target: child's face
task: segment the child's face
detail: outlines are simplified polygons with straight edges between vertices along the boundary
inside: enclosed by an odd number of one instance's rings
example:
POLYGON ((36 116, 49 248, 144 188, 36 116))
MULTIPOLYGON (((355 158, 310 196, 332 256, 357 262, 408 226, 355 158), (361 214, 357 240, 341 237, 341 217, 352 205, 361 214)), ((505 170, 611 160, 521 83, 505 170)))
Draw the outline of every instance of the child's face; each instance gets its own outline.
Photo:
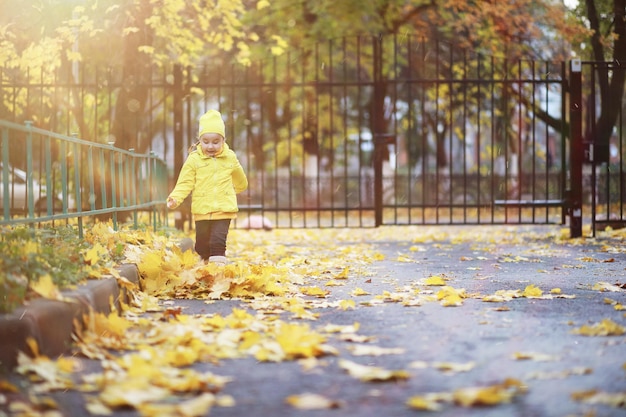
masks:
POLYGON ((224 138, 220 135, 216 133, 204 133, 200 138, 200 142, 202 149, 203 153, 208 156, 213 157, 220 153, 223 147, 224 143, 224 138))

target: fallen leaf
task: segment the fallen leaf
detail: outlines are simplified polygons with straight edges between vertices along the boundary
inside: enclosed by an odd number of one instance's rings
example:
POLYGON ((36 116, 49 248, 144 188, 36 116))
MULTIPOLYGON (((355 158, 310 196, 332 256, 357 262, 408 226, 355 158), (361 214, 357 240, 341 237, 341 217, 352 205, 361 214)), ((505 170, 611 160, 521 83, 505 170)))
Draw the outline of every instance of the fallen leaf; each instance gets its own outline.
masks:
POLYGON ((48 273, 39 278, 35 283, 31 282, 29 286, 34 291, 41 296, 45 298, 52 299, 58 299, 62 296, 57 286, 53 282, 51 277, 48 273))
POLYGON ((348 349, 354 356, 379 356, 393 354, 401 354, 405 352, 405 349, 401 348, 386 348, 377 346, 365 345, 356 345, 354 346, 349 346, 348 349))
POLYGON ((531 284, 526 287, 522 293, 522 296, 528 298, 536 298, 541 297, 543 293, 542 290, 537 287, 533 284, 531 284))
POLYGON ((589 390, 587 391, 580 391, 572 393, 572 399, 579 402, 594 405, 605 405, 617 408, 624 408, 626 401, 626 392, 611 393, 594 390, 589 390))
POLYGON ((611 336, 622 335, 626 333, 626 329, 622 326, 616 323, 609 319, 604 319, 600 322, 590 326, 588 325, 584 325, 577 329, 572 330, 572 334, 579 334, 585 336, 611 336))
POLYGON ((431 286, 445 286, 446 284, 444 278, 438 275, 434 275, 424 280, 424 285, 431 286))
POLYGON ((553 361, 560 359, 556 356, 535 352, 516 352, 511 356, 516 360, 523 360, 546 361, 553 361))
POLYGON ((451 373, 468 372, 476 366, 474 362, 461 363, 443 362, 435 362, 431 365, 435 368, 445 373, 449 374, 451 373))
POLYGON ((365 382, 379 382, 405 380, 410 377, 409 372, 402 370, 389 370, 379 367, 362 365, 345 359, 340 359, 338 363, 341 368, 348 372, 348 374, 365 382))
POLYGON ((318 394, 310 393, 303 393, 305 394, 293 395, 286 398, 285 402, 295 408, 305 410, 312 410, 335 409, 341 407, 341 402, 329 399, 318 394))
POLYGON ((430 394, 412 396, 406 401, 406 405, 410 408, 423 411, 440 411, 442 408, 442 403, 449 403, 453 401, 453 395, 449 393, 428 393, 430 394))
POLYGON ((605 282, 597 282, 597 283, 593 285, 592 289, 597 291, 606 292, 623 292, 624 290, 619 286, 615 285, 605 282))
POLYGON ((515 379, 506 379, 503 383, 482 387, 470 387, 458 389, 453 392, 454 402, 464 407, 491 406, 503 403, 509 403, 514 397, 527 391, 527 387, 520 381, 515 379))
POLYGON ((440 302, 442 306, 448 307, 453 306, 459 306, 463 303, 462 299, 466 297, 465 290, 463 289, 456 289, 452 287, 448 286, 444 286, 437 294, 437 298, 440 302))

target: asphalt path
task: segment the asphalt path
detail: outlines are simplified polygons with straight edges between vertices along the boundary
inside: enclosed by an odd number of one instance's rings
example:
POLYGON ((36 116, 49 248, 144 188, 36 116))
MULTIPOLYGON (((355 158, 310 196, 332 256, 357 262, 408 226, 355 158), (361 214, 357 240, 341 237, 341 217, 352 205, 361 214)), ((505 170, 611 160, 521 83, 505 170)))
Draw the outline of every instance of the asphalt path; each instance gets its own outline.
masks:
MULTIPOLYGON (((590 390, 626 396, 626 335, 602 336, 584 336, 572 332, 584 325, 594 325, 607 318, 626 327, 625 312, 614 309, 614 303, 626 305, 625 292, 615 285, 612 291, 598 289, 597 283, 624 284, 626 280, 626 257, 621 244, 608 249, 599 241, 554 244, 550 241, 512 242, 500 244, 447 240, 415 242, 399 239, 373 242, 373 251, 384 255, 384 259, 368 265, 366 274, 348 279, 343 285, 332 288, 327 301, 354 299, 358 303, 355 309, 320 308, 312 310, 320 315, 310 323, 313 328, 321 328, 328 324, 348 326, 359 323, 358 335, 371 336, 370 344, 396 350, 394 354, 355 356, 350 348, 354 343, 330 336, 328 343, 338 350, 338 354, 321 357, 311 369, 299 361, 259 362, 253 358, 229 359, 213 364, 193 364, 194 369, 231 377, 221 393, 234 397, 235 406, 211 408, 210 416, 373 416, 406 416, 423 415, 452 416, 626 416, 626 404, 619 407, 576 401, 571 394, 590 390), (501 383, 508 378, 522 381, 526 390, 510 402, 491 406, 464 406, 449 402, 441 403, 441 410, 432 412, 411 409, 406 404, 409 397, 431 393, 449 393, 465 387, 483 387, 501 383), (402 296, 417 289, 435 296, 441 288, 417 285, 430 276, 442 276, 450 287, 464 289, 468 295, 488 295, 504 290, 524 290, 530 283, 542 289, 544 297, 555 287, 561 292, 548 299, 522 297, 499 303, 484 302, 479 296, 465 298, 460 306, 444 307, 437 301, 419 301, 408 305, 388 299, 374 304, 367 302, 377 295, 402 296), (408 371, 409 379, 380 382, 363 382, 348 374, 340 365, 342 358, 364 365, 408 371), (335 408, 320 410, 300 410, 286 403, 286 397, 312 392, 335 402, 335 408), (473 364, 468 370, 446 370, 441 364, 473 364), (351 296, 358 287, 370 295, 358 297, 351 296)), ((208 304, 201 300, 171 300, 172 305, 182 307, 185 314, 227 315, 236 307, 254 312, 246 301, 224 300, 208 304)), ((84 394, 68 391, 52 393, 64 416, 85 416, 84 394)), ((84 360, 83 373, 99 369, 96 362, 84 360)), ((117 410, 115 416, 134 416, 139 414, 131 410, 117 410)), ((351 246, 348 239, 340 245, 351 246)), ((324 285, 320 281, 309 285, 324 285)))

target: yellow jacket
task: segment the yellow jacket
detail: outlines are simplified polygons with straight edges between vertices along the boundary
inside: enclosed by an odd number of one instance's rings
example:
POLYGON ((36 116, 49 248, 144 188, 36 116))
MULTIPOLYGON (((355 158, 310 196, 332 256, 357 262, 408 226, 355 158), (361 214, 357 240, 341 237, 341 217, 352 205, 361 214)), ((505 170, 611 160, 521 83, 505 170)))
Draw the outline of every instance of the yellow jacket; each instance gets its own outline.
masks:
POLYGON ((190 153, 182 167, 175 187, 168 197, 176 201, 179 206, 191 192, 192 195, 191 210, 195 220, 224 219, 235 218, 238 208, 236 194, 248 188, 248 181, 243 169, 234 152, 224 142, 224 147, 221 153, 214 157, 206 156, 199 145, 190 153))

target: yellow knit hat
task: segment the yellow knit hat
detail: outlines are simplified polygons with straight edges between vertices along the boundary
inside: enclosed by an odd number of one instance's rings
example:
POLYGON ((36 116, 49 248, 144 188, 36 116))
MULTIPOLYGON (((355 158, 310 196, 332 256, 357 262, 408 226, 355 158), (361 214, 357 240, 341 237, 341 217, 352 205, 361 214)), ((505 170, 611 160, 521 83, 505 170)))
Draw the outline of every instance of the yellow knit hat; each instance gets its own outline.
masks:
POLYGON ((199 123, 199 130, 198 137, 200 138, 203 134, 210 133, 215 133, 219 134, 223 137, 225 137, 225 125, 221 115, 219 111, 213 110, 208 110, 205 114, 201 116, 199 123))

